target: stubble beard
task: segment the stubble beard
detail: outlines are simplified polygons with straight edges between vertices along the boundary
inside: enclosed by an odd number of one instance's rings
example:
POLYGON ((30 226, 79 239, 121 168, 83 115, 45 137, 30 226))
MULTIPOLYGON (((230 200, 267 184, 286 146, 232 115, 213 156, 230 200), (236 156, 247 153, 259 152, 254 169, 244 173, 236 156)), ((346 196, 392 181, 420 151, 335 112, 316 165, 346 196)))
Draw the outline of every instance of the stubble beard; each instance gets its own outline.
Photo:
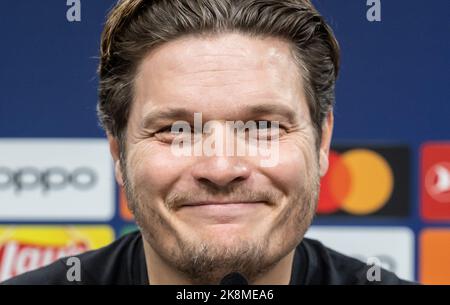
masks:
POLYGON ((245 240, 237 236, 233 241, 232 246, 217 245, 211 240, 201 241, 184 238, 177 232, 173 230, 150 203, 143 202, 128 178, 127 173, 126 163, 121 161, 124 184, 129 207, 143 236, 144 240, 151 246, 153 250, 165 263, 186 276, 192 284, 218 284, 225 275, 231 272, 238 272, 244 275, 250 283, 271 269, 300 243, 303 238, 313 219, 318 199, 320 184, 320 180, 318 172, 318 162, 316 168, 308 171, 310 177, 304 185, 299 186, 298 192, 288 200, 288 206, 279 218, 278 228, 281 228, 281 235, 275 240, 269 236, 260 237, 256 240, 245 240), (172 233, 176 241, 173 245, 168 247, 164 241, 164 234, 160 234, 162 228, 166 230, 165 234, 172 233))

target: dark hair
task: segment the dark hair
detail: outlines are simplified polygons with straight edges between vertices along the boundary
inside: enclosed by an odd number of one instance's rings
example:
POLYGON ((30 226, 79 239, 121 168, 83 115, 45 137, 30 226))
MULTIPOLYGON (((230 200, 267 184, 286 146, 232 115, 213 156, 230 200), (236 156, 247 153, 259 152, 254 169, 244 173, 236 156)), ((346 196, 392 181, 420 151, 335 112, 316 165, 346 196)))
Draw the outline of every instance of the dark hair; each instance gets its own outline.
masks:
POLYGON ((102 125, 108 133, 118 138, 120 143, 124 143, 126 127, 133 95, 133 82, 137 67, 147 52, 155 47, 184 35, 212 34, 235 31, 252 36, 268 36, 281 38, 291 43, 293 48, 293 54, 298 63, 304 79, 304 86, 312 121, 319 139, 322 133, 322 124, 328 112, 332 110, 334 99, 334 88, 339 66, 339 47, 331 29, 309 0, 146 0, 120 0, 109 14, 101 37, 100 64, 98 69, 100 81, 99 88, 98 115, 102 125))

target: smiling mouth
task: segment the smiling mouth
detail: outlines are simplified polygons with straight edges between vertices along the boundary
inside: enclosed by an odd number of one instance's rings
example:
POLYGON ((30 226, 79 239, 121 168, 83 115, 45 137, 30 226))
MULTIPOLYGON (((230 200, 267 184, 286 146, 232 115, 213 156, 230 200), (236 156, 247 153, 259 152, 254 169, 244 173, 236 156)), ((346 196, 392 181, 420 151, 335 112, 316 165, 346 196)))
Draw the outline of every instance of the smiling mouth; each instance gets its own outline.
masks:
POLYGON ((263 217, 267 211, 268 203, 263 201, 253 201, 249 202, 241 201, 229 201, 225 202, 209 201, 202 202, 198 202, 182 205, 179 210, 180 214, 193 219, 198 219, 199 223, 220 224, 227 224, 239 222, 240 223, 244 223, 252 219, 255 221, 255 217, 263 217))
POLYGON ((187 203, 180 206, 183 207, 191 207, 204 206, 215 205, 220 206, 231 205, 235 205, 254 204, 267 204, 267 202, 263 201, 200 201, 202 202, 187 203))

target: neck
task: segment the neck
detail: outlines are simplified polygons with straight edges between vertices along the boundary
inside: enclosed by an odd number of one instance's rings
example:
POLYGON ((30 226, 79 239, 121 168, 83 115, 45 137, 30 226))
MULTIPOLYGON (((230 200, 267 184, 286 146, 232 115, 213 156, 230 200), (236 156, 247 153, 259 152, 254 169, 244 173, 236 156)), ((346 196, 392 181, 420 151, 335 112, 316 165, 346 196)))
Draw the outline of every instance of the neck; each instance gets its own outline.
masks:
MULTIPOLYGON (((193 283, 185 274, 180 272, 165 262, 144 239, 143 241, 148 277, 151 285, 165 285, 169 284, 182 285, 189 285, 193 283)), ((257 285, 288 285, 290 282, 293 260, 294 258, 295 248, 275 264, 272 268, 248 284, 257 285)))

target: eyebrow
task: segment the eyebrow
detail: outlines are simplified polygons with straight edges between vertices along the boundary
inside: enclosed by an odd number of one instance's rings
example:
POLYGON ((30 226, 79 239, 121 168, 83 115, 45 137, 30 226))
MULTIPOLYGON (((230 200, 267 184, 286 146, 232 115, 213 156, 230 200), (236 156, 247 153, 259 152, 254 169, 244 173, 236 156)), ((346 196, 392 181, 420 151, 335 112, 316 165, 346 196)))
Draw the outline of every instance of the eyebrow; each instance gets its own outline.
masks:
POLYGON ((282 117, 286 118, 289 123, 293 123, 296 122, 297 116, 295 111, 291 107, 280 104, 260 104, 258 105, 254 105, 245 107, 245 112, 246 112, 253 116, 274 115, 278 115, 282 117))
POLYGON ((150 126, 155 122, 160 121, 177 121, 175 120, 193 121, 194 116, 194 112, 189 111, 184 108, 168 108, 161 110, 156 110, 152 111, 145 115, 142 121, 142 127, 146 128, 150 126))
MULTIPOLYGON (((244 116, 251 119, 251 117, 258 116, 262 116, 277 115, 285 118, 290 123, 295 123, 297 116, 295 112, 291 107, 280 104, 260 104, 258 105, 245 106, 239 113, 244 113, 244 116)), ((194 116, 195 111, 191 111, 181 107, 177 107, 175 108, 169 108, 160 110, 156 110, 152 111, 145 115, 142 121, 142 127, 146 128, 153 125, 156 121, 172 121, 183 120, 189 122, 193 122, 194 116)))

